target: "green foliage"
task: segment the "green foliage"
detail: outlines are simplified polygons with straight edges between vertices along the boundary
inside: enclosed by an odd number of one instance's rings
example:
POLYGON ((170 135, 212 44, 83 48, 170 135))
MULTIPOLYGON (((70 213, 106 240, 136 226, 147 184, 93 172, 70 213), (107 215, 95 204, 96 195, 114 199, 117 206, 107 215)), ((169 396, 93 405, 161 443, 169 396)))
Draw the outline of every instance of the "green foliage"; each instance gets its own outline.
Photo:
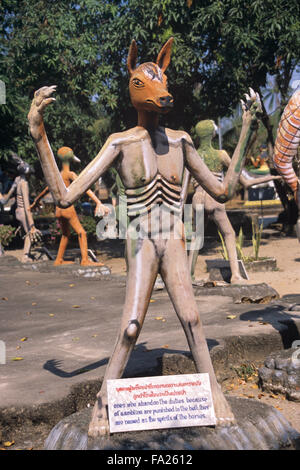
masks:
POLYGON ((224 259, 228 261, 229 259, 228 252, 226 246, 225 241, 220 231, 218 231, 219 236, 221 240, 222 246, 223 252, 222 250, 222 255, 224 259))
MULTIPOLYGON (((236 239, 236 247, 238 259, 242 260, 244 262, 249 260, 249 258, 248 257, 244 255, 243 250, 244 240, 244 236, 243 232, 242 227, 240 227, 239 234, 237 238, 236 239)), ((222 246, 222 255, 225 260, 229 260, 229 257, 225 242, 223 237, 220 231, 218 231, 219 236, 221 240, 222 246)))
POLYGON ((244 0, 203 0, 199 2, 188 0, 155 0, 148 2, 144 0, 62 0, 58 2, 53 0, 2 0, 0 7, 0 79, 5 82, 7 91, 6 104, 0 106, 0 164, 7 162, 9 149, 15 151, 35 166, 37 177, 43 180, 35 149, 28 134, 26 118, 34 91, 44 85, 57 84, 56 102, 45 111, 46 128, 54 152, 63 145, 72 147, 85 166, 97 153, 109 134, 136 125, 136 112, 129 104, 128 82, 126 59, 130 43, 133 38, 137 41, 139 61, 155 60, 162 45, 172 34, 175 38, 171 63, 168 72, 170 90, 175 98, 174 110, 162 120, 164 124, 176 129, 182 128, 189 132, 197 120, 230 115, 249 86, 259 91, 265 86, 267 74, 275 75, 283 104, 288 96, 288 85, 300 55, 299 19, 300 8, 298 0, 256 0, 252 2, 244 0))
POLYGON ((243 379, 246 383, 250 378, 257 376, 257 367, 254 365, 256 364, 248 363, 243 363, 245 364, 241 364, 239 367, 235 367, 234 369, 239 378, 243 379))
POLYGON ((79 215, 79 219, 83 227, 87 234, 87 237, 95 237, 96 233, 97 219, 93 218, 95 217, 89 216, 79 215))
MULTIPOLYGON (((239 233, 236 239, 236 245, 237 255, 238 259, 244 261, 242 262, 246 262, 257 261, 259 258, 259 254, 261 239, 263 228, 263 224, 258 225, 252 221, 252 240, 253 256, 247 256, 243 253, 244 239, 244 234, 241 226, 240 228, 239 233)), ((224 239, 220 231, 218 231, 219 236, 221 240, 222 246, 222 255, 225 260, 229 260, 228 252, 225 243, 224 239)))
POLYGON ((243 261, 247 260, 243 252, 244 238, 242 227, 240 227, 239 235, 238 236, 236 240, 236 246, 238 258, 239 259, 243 261))
POLYGON ((0 224, 0 245, 7 246, 9 245, 12 240, 15 236, 15 228, 9 225, 6 225, 0 224))
MULTIPOLYGON (((88 239, 96 236, 96 230, 97 220, 93 217, 80 214, 79 213, 78 217, 82 226, 86 232, 88 239)), ((50 238, 50 244, 57 244, 60 240, 62 234, 59 222, 57 219, 49 226, 50 238)), ((71 232, 70 236, 73 238, 77 237, 76 233, 71 227, 71 232)))
POLYGON ((49 231, 50 236, 49 243, 54 245, 59 242, 60 239, 62 234, 58 220, 56 219, 55 221, 50 224, 48 229, 49 231))
MULTIPOLYGON (((232 121, 232 128, 227 131, 223 136, 223 148, 231 155, 232 155, 238 142, 242 126, 242 117, 238 117, 232 121)), ((249 151, 249 155, 254 156, 258 155, 259 151, 260 145, 268 141, 268 134, 266 129, 264 126, 260 126, 257 132, 257 136, 250 150, 249 151)), ((272 130, 273 142, 276 138, 278 124, 281 116, 281 112, 279 109, 275 112, 269 116, 269 122, 272 130)))

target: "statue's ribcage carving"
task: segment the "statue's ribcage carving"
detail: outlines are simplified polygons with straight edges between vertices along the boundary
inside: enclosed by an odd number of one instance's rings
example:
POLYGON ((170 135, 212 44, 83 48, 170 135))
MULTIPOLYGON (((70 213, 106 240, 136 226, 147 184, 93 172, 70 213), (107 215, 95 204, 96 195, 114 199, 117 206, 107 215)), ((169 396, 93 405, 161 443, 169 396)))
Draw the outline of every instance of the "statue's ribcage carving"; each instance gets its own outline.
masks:
POLYGON ((156 205, 163 205, 167 207, 173 212, 178 213, 181 211, 181 192, 182 188, 181 185, 176 185, 169 182, 161 175, 158 172, 154 179, 148 184, 142 187, 134 189, 126 189, 125 192, 127 200, 127 210, 128 216, 134 216, 146 213, 152 209, 156 205))
POLYGON ((24 208, 24 201, 23 196, 17 193, 17 207, 20 208, 24 208))
POLYGON ((294 193, 297 189, 298 179, 293 168, 293 159, 296 154, 300 141, 300 91, 297 91, 290 99, 282 115, 278 128, 273 158, 275 169, 282 175, 284 179, 290 186, 294 193))

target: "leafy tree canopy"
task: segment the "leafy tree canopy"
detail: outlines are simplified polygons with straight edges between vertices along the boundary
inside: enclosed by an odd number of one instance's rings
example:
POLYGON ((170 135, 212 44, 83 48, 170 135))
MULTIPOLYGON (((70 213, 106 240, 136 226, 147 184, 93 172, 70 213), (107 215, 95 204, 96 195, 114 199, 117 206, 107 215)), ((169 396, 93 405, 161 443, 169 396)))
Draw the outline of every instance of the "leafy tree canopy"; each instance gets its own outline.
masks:
POLYGON ((300 6, 298 0, 255 0, 251 2, 244 0, 154 0, 150 2, 143 0, 22 0, 2 0, 0 8, 0 79, 6 83, 6 105, 0 105, 0 162, 8 158, 8 150, 16 151, 30 162, 36 162, 35 149, 28 134, 26 117, 34 91, 44 85, 57 84, 56 103, 46 111, 47 132, 54 151, 63 145, 71 146, 84 163, 95 156, 108 134, 136 124, 136 114, 129 101, 126 61, 129 45, 133 38, 137 41, 140 61, 154 60, 162 45, 171 35, 175 38, 172 59, 168 72, 170 90, 175 98, 175 109, 163 119, 166 125, 175 128, 183 128, 189 132, 199 119, 229 115, 249 86, 258 91, 266 84, 267 74, 274 75, 284 103, 288 96, 291 75, 299 61, 300 51, 300 6))

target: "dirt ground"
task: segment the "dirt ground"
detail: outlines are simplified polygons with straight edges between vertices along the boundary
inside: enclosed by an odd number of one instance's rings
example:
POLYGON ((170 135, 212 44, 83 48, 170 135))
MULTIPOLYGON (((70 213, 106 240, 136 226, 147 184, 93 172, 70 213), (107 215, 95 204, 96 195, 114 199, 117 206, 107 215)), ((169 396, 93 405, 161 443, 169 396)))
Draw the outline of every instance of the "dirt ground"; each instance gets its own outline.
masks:
MULTIPOLYGON (((262 240, 259 255, 261 257, 275 257, 277 262, 277 270, 273 271, 252 273, 248 273, 251 282, 259 283, 265 282, 275 289, 279 293, 280 297, 290 294, 300 294, 300 244, 296 237, 281 237, 276 232, 268 238, 262 240)), ((197 278, 202 279, 207 275, 206 270, 205 259, 216 258, 216 253, 209 253, 201 256, 201 251, 198 259, 195 273, 197 278)), ((246 256, 250 256, 254 253, 251 245, 242 249, 246 256)))
MULTIPOLYGON (((291 237, 281 236, 279 232, 271 231, 269 234, 267 231, 261 244, 260 257, 275 257, 277 261, 277 270, 267 272, 249 273, 250 281, 255 283, 266 282, 271 286, 279 293, 280 297, 290 294, 300 294, 300 244, 296 237, 291 237)), ((246 377, 239 375, 238 370, 235 379, 223 383, 222 387, 225 394, 234 395, 256 399, 273 406, 281 412, 296 430, 300 433, 300 404, 298 403, 286 400, 284 396, 270 393, 262 391, 258 385, 258 377, 257 370, 262 364, 257 363, 252 365, 252 373, 246 377)), ((122 247, 117 250, 113 253, 109 250, 104 249, 100 242, 99 249, 101 254, 100 258, 110 267, 113 274, 126 274, 126 267, 124 258, 122 255, 122 247)), ((222 247, 214 245, 214 248, 204 248, 200 254, 197 264, 195 274, 196 279, 205 279, 209 276, 206 271, 205 259, 220 257, 219 252, 222 247)), ((31 449, 41 449, 42 445, 41 434, 37 435, 35 441, 31 449)), ((8 254, 13 255, 20 259, 23 250, 8 251, 8 254)), ((245 255, 251 255, 252 251, 251 242, 244 250, 245 255)), ((17 446, 17 438, 16 444, 5 450, 11 450, 17 446)), ((46 436, 48 431, 46 428, 44 432, 46 436)), ((31 436, 30 443, 35 439, 31 436)), ((24 443, 23 449, 27 447, 24 443)))

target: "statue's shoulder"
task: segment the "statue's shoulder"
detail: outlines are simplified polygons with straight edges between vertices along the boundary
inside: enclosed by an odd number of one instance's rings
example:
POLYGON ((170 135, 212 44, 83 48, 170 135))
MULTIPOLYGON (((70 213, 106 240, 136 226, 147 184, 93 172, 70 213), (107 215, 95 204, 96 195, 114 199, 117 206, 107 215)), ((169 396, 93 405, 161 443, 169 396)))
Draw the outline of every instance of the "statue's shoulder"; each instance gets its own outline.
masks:
POLYGON ((149 135, 147 131, 143 128, 139 126, 120 132, 114 133, 109 136, 108 141, 110 143, 113 145, 122 145, 129 144, 131 143, 140 141, 146 138, 149 138, 149 135))
POLYGON ((193 145, 193 142, 191 136, 186 132, 182 130, 174 130, 169 128, 165 128, 165 132, 168 137, 169 140, 172 141, 177 142, 181 142, 183 141, 189 143, 193 145))

